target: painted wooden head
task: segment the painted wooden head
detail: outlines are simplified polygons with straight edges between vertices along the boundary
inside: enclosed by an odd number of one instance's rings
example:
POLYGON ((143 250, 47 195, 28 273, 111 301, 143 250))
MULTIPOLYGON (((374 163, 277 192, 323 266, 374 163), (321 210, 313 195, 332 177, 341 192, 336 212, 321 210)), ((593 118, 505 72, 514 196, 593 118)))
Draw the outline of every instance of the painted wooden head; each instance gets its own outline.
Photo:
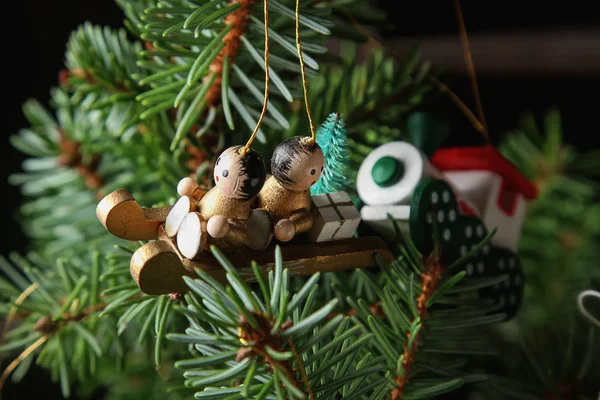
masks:
POLYGON ((310 137, 296 136, 285 141, 278 145, 273 154, 271 161, 272 174, 282 186, 291 190, 300 191, 307 190, 319 180, 324 169, 324 158, 323 151, 317 143, 310 140, 310 137))
POLYGON ((264 162, 259 153, 252 149, 248 149, 244 154, 240 152, 243 146, 234 146, 225 150, 218 158, 215 164, 214 171, 214 178, 216 186, 222 194, 229 198, 238 200, 247 201, 255 197, 263 186, 266 178, 266 170, 264 162))

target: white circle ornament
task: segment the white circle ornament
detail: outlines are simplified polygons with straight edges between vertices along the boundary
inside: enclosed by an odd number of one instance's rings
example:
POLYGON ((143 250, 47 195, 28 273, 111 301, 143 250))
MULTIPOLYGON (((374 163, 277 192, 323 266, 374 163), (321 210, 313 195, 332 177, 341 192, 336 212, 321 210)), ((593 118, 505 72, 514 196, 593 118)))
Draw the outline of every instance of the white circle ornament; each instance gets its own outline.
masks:
POLYGON ((384 144, 374 149, 366 158, 360 166, 357 176, 357 191, 363 202, 368 205, 390 205, 409 204, 415 188, 424 178, 433 177, 439 174, 422 152, 414 146, 406 142, 397 141, 384 144), (373 169, 376 163, 383 158, 394 158, 397 162, 395 166, 403 172, 395 176, 399 179, 391 185, 381 185, 375 182, 373 175, 373 169))

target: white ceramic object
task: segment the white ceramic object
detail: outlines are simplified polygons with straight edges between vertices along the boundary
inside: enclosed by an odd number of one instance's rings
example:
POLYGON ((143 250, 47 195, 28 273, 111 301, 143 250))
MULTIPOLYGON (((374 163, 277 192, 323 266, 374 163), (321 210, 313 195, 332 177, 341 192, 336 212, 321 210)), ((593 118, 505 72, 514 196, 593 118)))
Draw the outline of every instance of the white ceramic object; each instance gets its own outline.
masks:
POLYGON ((385 144, 373 150, 366 158, 360 166, 357 177, 357 187, 358 193, 363 202, 371 206, 399 204, 410 204, 413 192, 419 183, 425 178, 437 178, 442 176, 438 170, 432 166, 426 156, 418 149, 414 146, 405 142, 398 141, 385 144), (393 157, 402 163, 404 167, 404 172, 402 178, 394 185, 387 187, 380 186, 372 179, 372 170, 376 162, 380 159, 387 156, 393 157))

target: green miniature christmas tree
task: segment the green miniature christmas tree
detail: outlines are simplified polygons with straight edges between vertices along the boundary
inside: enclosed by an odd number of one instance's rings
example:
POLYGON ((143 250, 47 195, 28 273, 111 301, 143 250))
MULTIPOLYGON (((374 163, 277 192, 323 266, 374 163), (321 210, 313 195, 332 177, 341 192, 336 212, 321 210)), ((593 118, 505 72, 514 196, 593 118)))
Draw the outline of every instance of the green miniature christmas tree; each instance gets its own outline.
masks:
POLYGON ((317 142, 323 151, 325 159, 325 169, 321 178, 311 189, 311 194, 321 194, 342 191, 350 191, 353 185, 350 175, 350 152, 347 140, 346 131, 342 117, 336 113, 331 113, 327 119, 318 130, 317 135, 317 142))

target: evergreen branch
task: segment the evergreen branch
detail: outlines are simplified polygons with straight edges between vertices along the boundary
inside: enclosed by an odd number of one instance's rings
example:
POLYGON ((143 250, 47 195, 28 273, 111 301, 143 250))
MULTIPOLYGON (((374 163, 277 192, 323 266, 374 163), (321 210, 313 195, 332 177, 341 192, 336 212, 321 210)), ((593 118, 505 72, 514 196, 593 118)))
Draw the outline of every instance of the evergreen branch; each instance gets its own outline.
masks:
MULTIPOLYGON (((147 50, 141 53, 144 58, 136 63, 150 75, 132 74, 143 76, 138 85, 151 85, 150 91, 137 96, 144 106, 149 107, 141 115, 141 120, 172 108, 178 109, 202 89, 206 93, 203 97, 203 108, 193 116, 195 121, 205 118, 205 125, 199 136, 214 125, 203 112, 218 113, 222 109, 230 127, 235 126, 229 103, 234 104, 239 115, 251 129, 255 128, 254 110, 262 101, 259 97, 249 102, 235 100, 232 90, 251 81, 265 65, 256 44, 263 38, 262 26, 258 21, 258 11, 253 8, 254 0, 216 0, 205 2, 184 2, 180 4, 158 3, 146 7, 147 2, 140 2, 134 5, 119 1, 129 19, 129 26, 145 43, 147 50), (240 81, 224 74, 230 74, 234 65, 241 69, 248 79, 240 81), (208 82, 214 73, 215 80, 208 82)), ((293 40, 287 33, 293 28, 293 12, 286 1, 275 2, 271 36, 280 46, 274 47, 271 52, 273 67, 291 70, 298 74, 297 60, 293 40)), ((334 24, 326 18, 331 12, 331 8, 345 8, 346 4, 310 4, 300 21, 301 26, 311 30, 305 34, 305 51, 320 54, 327 53, 327 48, 322 45, 323 36, 331 33, 330 29, 334 24)), ((275 87, 271 94, 281 95, 288 103, 293 100, 290 88, 295 82, 280 77, 278 72, 271 68, 270 75, 275 87)), ((281 113, 271 107, 269 111, 277 121, 271 121, 275 130, 287 129, 289 122, 281 113)), ((306 56, 309 65, 314 69, 318 68, 317 60, 306 56)), ((179 125, 183 112, 178 110, 175 123, 179 125)), ((265 140, 262 131, 258 139, 265 140)))
POLYGON ((60 140, 59 144, 61 151, 59 158, 58 157, 59 164, 73 168, 81 175, 89 189, 96 193, 96 197, 99 201, 104 195, 101 190, 104 185, 103 178, 96 172, 100 163, 100 154, 92 154, 89 162, 85 162, 80 149, 80 144, 66 137, 63 131, 59 129, 60 140))
POLYGON ((597 244, 596 227, 600 225, 599 188, 590 182, 591 175, 584 170, 572 171, 571 167, 588 154, 579 154, 563 142, 560 115, 557 110, 549 110, 543 120, 543 129, 539 126, 533 114, 527 113, 521 117, 518 129, 507 132, 502 138, 499 147, 502 154, 510 160, 531 180, 535 183, 539 191, 538 199, 529 203, 519 246, 523 270, 528 283, 528 289, 525 294, 521 323, 530 328, 544 325, 559 313, 571 312, 571 299, 575 298, 578 292, 590 287, 600 254, 597 244), (539 275, 540 264, 544 266, 547 275, 539 275))
POLYGON ((2 389, 5 382, 10 375, 19 365, 22 362, 47 341, 48 337, 46 336, 42 336, 34 343, 26 349, 14 359, 5 370, 0 377, 0 390, 2 389))
MULTIPOLYGON (((454 370, 450 373, 451 364, 458 353, 464 356, 492 355, 496 354, 490 347, 490 343, 484 335, 470 331, 470 327, 494 323, 504 318, 504 314, 497 314, 497 307, 486 307, 474 301, 479 296, 472 290, 459 292, 457 298, 452 289, 463 280, 465 287, 478 286, 475 278, 467 277, 464 271, 447 276, 450 271, 439 262, 439 258, 434 254, 424 258, 418 254, 399 259, 387 266, 380 257, 376 258, 381 270, 380 274, 371 274, 363 270, 353 271, 354 279, 344 278, 345 291, 334 279, 333 289, 340 292, 339 297, 345 297, 345 302, 350 308, 345 313, 352 316, 361 328, 373 334, 376 339, 370 349, 383 356, 388 369, 394 371, 385 387, 390 398, 420 398, 453 390, 468 382, 477 382, 486 376, 471 376, 468 371, 454 370), (438 330, 443 327, 458 333, 439 335, 438 330), (431 366, 436 364, 441 367, 431 370, 431 366), (357 292, 361 293, 361 298, 355 300, 357 292), (432 373, 436 377, 429 376, 426 372, 432 373), (421 388, 428 385, 427 390, 421 388)), ((404 247, 411 248, 410 242, 404 247)))
MULTIPOLYGON (((338 325, 343 319, 335 318, 326 324, 327 330, 321 331, 319 326, 336 304, 335 300, 325 305, 318 311, 312 311, 314 307, 313 299, 317 292, 316 277, 310 278, 299 293, 307 293, 295 298, 293 303, 288 302, 289 295, 287 270, 283 270, 280 249, 276 250, 275 270, 269 273, 269 285, 262 285, 266 298, 251 295, 251 290, 233 266, 214 246, 212 252, 227 272, 227 278, 232 286, 225 289, 201 270, 197 270, 200 280, 185 279, 194 293, 190 298, 187 314, 191 323, 185 335, 169 334, 169 338, 187 343, 195 343, 203 357, 177 363, 178 367, 188 369, 184 374, 188 379, 187 384, 201 390, 197 397, 209 390, 206 385, 219 382, 222 386, 247 368, 249 360, 252 364, 242 387, 243 393, 254 393, 269 389, 272 381, 276 393, 280 391, 279 382, 284 383, 288 394, 295 397, 316 396, 311 388, 316 378, 323 379, 331 368, 350 367, 350 359, 355 357, 356 351, 368 342, 370 336, 365 336, 334 358, 322 358, 328 346, 322 346, 333 328, 345 329, 338 325), (201 366, 207 364, 223 365, 226 369, 203 370, 201 366), (208 326, 193 316, 197 314, 209 322, 208 326), (313 362, 307 353, 312 348, 315 352, 313 362), (215 357, 224 350, 229 357, 215 357), (239 319, 229 311, 234 310, 239 313, 239 319), (232 322, 236 324, 237 328, 231 327, 232 322), (256 382, 256 376, 263 376, 256 382), (311 347, 306 346, 310 341, 311 347)), ((348 382, 330 381, 329 389, 337 390, 348 382)), ((256 269, 257 279, 262 282, 261 271, 256 269)), ((369 372, 374 371, 373 365, 365 365, 369 372)), ((336 345, 341 344, 341 336, 336 345)))
MULTIPOLYGON (((94 376, 97 366, 111 365, 122 356, 124 351, 116 333, 116 320, 109 315, 99 319, 99 316, 113 306, 114 298, 102 296, 102 301, 97 301, 101 296, 100 291, 107 287, 100 282, 100 254, 95 252, 92 256, 92 268, 85 264, 63 261, 38 265, 30 264, 28 259, 12 255, 13 262, 19 265, 29 280, 35 282, 12 302, 16 311, 6 311, 20 321, 19 326, 11 329, 7 324, 6 344, 0 344, 0 353, 10 352, 26 347, 24 351, 15 359, 3 373, 2 380, 14 371, 13 379, 22 377, 31 364, 27 357, 36 352, 36 363, 51 371, 56 379, 60 379, 64 397, 68 396, 73 381, 91 381, 96 380, 101 384, 103 378, 94 376), (91 271, 92 283, 84 272, 91 271), (61 276, 56 282, 52 279, 61 276)), ((4 262, 0 262, 0 270, 16 277, 10 270, 11 266, 4 262)), ((131 300, 131 304, 139 296, 139 292, 131 300)), ((130 352, 134 349, 128 347, 126 351, 130 352)), ((39 262, 44 261, 31 256, 39 262)))
MULTIPOLYGON (((426 78, 430 75, 428 62, 420 62, 417 50, 411 51, 406 59, 401 62, 379 50, 371 51, 364 63, 358 63, 356 46, 345 43, 341 51, 344 56, 343 64, 339 65, 328 65, 320 69, 320 75, 309 80, 310 92, 314 94, 311 100, 311 107, 315 119, 325 121, 332 111, 345 116, 345 124, 350 152, 351 170, 356 171, 362 161, 375 147, 393 140, 400 140, 406 133, 406 121, 417 105, 423 102, 428 96, 432 96, 434 86, 431 80, 426 78)), ((293 130, 285 135, 290 136, 302 134, 309 128, 302 119, 298 117, 299 122, 291 126, 293 130)), ((355 180, 355 171, 345 178, 355 180)))
POLYGON ((211 84, 206 96, 206 100, 209 106, 214 106, 216 102, 220 100, 221 96, 222 76, 224 68, 224 63, 226 59, 231 65, 235 60, 240 48, 242 35, 245 33, 248 23, 248 19, 250 15, 253 0, 234 0, 233 3, 239 3, 240 7, 235 11, 225 17, 224 24, 232 27, 222 41, 226 44, 213 61, 208 68, 210 72, 215 73, 217 77, 211 84))
POLYGON ((438 258, 433 256, 429 256, 424 263, 425 270, 422 275, 422 288, 420 296, 417 299, 417 315, 411 324, 416 327, 409 333, 408 340, 405 346, 403 355, 401 356, 402 364, 401 372, 395 381, 397 386, 390 393, 391 399, 398 400, 403 398, 404 389, 409 380, 409 376, 410 370, 414 362, 414 357, 417 350, 421 333, 421 323, 427 314, 427 304, 437 288, 438 283, 442 275, 443 269, 438 258))
MULTIPOLYGON (((252 130, 262 101, 261 29, 256 22, 259 10, 251 0, 186 0, 171 2, 148 0, 117 0, 125 12, 129 29, 144 43, 126 41, 123 32, 84 26, 73 35, 67 50, 67 72, 61 73, 61 88, 53 92, 52 114, 31 103, 24 110, 32 126, 12 138, 15 145, 29 153, 23 172, 10 178, 30 198, 22 208, 28 233, 42 256, 11 257, 27 277, 0 262, 0 266, 14 283, 0 279, 1 314, 14 314, 21 324, 8 330, 0 351, 25 354, 12 378, 23 377, 36 354, 35 362, 50 371, 67 396, 75 380, 94 388, 118 381, 112 395, 163 398, 166 388, 153 369, 159 365, 161 377, 168 375, 170 359, 181 359, 175 366, 183 371, 178 389, 194 392, 197 398, 270 398, 379 399, 389 396, 405 399, 431 397, 486 378, 470 369, 473 357, 495 353, 486 336, 475 329, 500 320, 503 316, 478 296, 479 289, 500 283, 504 276, 479 280, 467 277, 460 261, 451 269, 440 265, 435 255, 424 259, 409 242, 399 244, 403 258, 374 269, 290 279, 277 249, 274 269, 265 277, 254 267, 257 284, 249 285, 219 250, 212 253, 227 272, 227 287, 199 270, 199 279, 185 279, 191 290, 187 295, 144 296, 130 279, 129 262, 137 243, 107 255, 107 263, 100 262, 100 252, 88 259, 89 247, 105 250, 120 242, 109 236, 95 218, 95 185, 106 193, 124 186, 145 206, 173 204, 177 181, 188 173, 210 185, 210 163, 223 147, 240 140, 244 132, 227 135, 223 117, 231 130, 240 118, 252 130), (26 298, 18 296, 33 282, 40 286, 26 298), (145 382, 137 390, 126 382, 145 382), (186 344, 180 347, 165 338, 186 344)), ((348 125, 348 142, 341 137, 321 147, 333 157, 329 167, 338 173, 350 158, 355 166, 374 146, 403 136, 406 118, 431 90, 427 63, 420 62, 415 51, 401 64, 376 51, 361 66, 345 47, 342 61, 324 56, 323 35, 340 36, 339 10, 348 7, 370 19, 378 20, 361 1, 305 2, 300 22, 308 59, 313 111, 322 121, 334 111, 336 126, 342 113, 355 121, 348 125)), ((281 106, 299 96, 297 57, 290 50, 294 18, 290 0, 272 0, 273 102, 260 135, 266 157, 281 137, 308 132, 295 104, 281 106)), ((329 178, 328 189, 337 188, 353 179, 351 171, 329 178)), ((556 162, 556 136, 539 151, 556 162)), ((573 184, 573 194, 588 199, 587 186, 573 184)), ((548 208, 544 211, 564 215, 570 211, 548 208)), ((575 248, 579 238, 563 239, 575 248)))

